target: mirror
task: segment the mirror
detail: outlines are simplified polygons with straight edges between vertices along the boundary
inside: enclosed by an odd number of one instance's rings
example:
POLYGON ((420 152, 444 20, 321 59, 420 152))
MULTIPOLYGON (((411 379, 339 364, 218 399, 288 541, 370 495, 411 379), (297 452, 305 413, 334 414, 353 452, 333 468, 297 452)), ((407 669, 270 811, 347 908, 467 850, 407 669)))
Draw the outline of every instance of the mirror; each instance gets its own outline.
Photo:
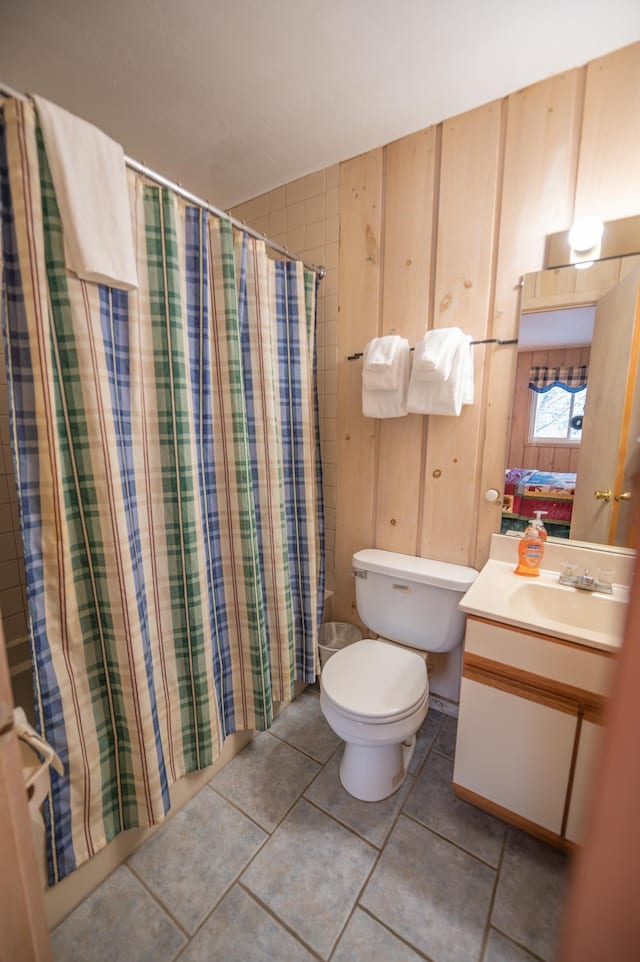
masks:
POLYGON ((547 512, 542 518, 550 536, 606 545, 636 547, 637 535, 633 528, 632 478, 640 468, 640 314, 639 305, 640 271, 637 258, 629 257, 600 262, 585 271, 570 267, 525 275, 522 294, 519 338, 501 531, 523 531, 536 509, 547 512))

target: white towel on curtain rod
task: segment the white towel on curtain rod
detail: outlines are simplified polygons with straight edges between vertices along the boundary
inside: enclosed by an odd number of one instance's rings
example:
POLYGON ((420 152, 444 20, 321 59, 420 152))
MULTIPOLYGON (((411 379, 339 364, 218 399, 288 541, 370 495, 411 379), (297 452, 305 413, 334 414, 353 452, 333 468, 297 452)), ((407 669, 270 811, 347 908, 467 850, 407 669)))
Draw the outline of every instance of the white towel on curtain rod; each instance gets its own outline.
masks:
POLYGON ((133 242, 131 214, 124 154, 121 146, 97 128, 39 96, 34 97, 63 226, 66 266, 82 279, 126 289, 138 288, 137 270, 133 242))

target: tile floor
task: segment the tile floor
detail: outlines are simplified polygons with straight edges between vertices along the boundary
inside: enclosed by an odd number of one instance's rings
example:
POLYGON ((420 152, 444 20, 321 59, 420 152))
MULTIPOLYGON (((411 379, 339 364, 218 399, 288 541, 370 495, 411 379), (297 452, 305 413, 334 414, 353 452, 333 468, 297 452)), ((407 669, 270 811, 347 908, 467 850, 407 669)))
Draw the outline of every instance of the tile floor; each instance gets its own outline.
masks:
POLYGON ((57 927, 52 936, 55 962, 300 962, 420 962, 553 962, 566 885, 566 857, 456 798, 451 789, 456 721, 431 710, 422 728, 408 778, 398 793, 379 803, 361 803, 343 792, 337 775, 342 745, 323 720, 317 693, 308 689, 280 715, 269 732, 261 733, 196 796, 57 927))

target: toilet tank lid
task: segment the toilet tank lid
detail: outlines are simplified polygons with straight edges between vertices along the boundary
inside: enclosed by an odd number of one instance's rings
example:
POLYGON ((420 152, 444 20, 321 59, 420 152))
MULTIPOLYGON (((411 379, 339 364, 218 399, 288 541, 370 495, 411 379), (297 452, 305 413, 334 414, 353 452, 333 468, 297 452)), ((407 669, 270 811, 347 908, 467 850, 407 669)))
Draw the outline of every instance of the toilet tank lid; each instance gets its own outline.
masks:
POLYGON ((380 573, 388 576, 463 592, 467 590, 478 575, 478 571, 470 567, 377 549, 362 549, 353 555, 352 562, 355 569, 380 573))

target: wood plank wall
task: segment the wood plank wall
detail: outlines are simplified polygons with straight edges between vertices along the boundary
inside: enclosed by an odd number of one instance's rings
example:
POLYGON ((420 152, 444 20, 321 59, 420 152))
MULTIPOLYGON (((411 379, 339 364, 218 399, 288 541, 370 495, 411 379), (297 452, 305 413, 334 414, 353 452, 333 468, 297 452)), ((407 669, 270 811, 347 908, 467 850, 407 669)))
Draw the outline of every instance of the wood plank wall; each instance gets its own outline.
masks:
POLYGON ((571 444, 533 443, 529 441, 529 430, 532 393, 528 387, 530 370, 533 366, 563 367, 589 365, 590 346, 549 350, 523 351, 518 353, 512 408, 512 421, 507 466, 511 468, 528 468, 544 471, 567 472, 577 472, 580 444, 571 444))
POLYGON ((341 164, 339 282, 337 454, 336 573, 333 618, 357 621, 350 556, 359 548, 372 546, 480 567, 487 558, 490 532, 499 530, 500 511, 481 497, 488 487, 501 490, 507 452, 516 351, 508 347, 475 348, 476 403, 457 419, 414 416, 386 421, 366 419, 361 414, 361 362, 345 360, 378 334, 400 333, 414 343, 426 328, 457 325, 477 338, 517 336, 521 275, 542 269, 546 234, 569 228, 575 214, 598 213, 605 221, 640 213, 640 43, 607 56, 341 164))

